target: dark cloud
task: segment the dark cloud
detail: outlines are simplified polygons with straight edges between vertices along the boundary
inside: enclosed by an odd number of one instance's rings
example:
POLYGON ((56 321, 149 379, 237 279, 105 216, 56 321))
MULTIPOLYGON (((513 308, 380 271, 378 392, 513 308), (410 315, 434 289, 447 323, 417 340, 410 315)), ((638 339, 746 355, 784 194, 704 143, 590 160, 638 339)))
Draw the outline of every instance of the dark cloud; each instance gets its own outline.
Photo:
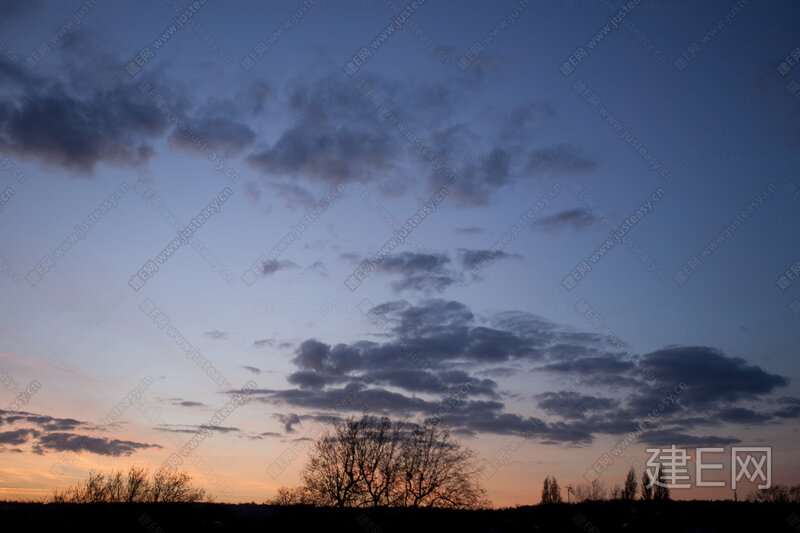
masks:
POLYGON ((450 181, 447 175, 439 170, 432 170, 429 175, 429 184, 432 192, 443 186, 447 187, 449 192, 448 197, 461 206, 481 206, 489 204, 496 191, 508 185, 514 178, 510 164, 510 155, 506 149, 500 146, 493 147, 488 152, 477 148, 481 143, 478 136, 463 124, 456 124, 442 130, 434 131, 431 138, 434 151, 444 159, 456 176, 455 181, 450 181))
POLYGON ((298 82, 291 87, 288 105, 289 111, 297 120, 296 124, 283 131, 275 142, 252 153, 247 159, 249 163, 271 177, 302 176, 313 181, 332 184, 359 179, 369 179, 393 164, 395 158, 400 152, 400 145, 390 133, 390 129, 371 111, 370 107, 360 94, 350 86, 341 83, 334 77, 320 79, 312 83, 298 82))
MULTIPOLYGON (((395 416, 437 416, 459 435, 486 433, 521 436, 549 444, 585 445, 597 434, 620 435, 636 431, 646 419, 647 443, 670 437, 685 443, 735 443, 730 437, 694 437, 689 431, 727 423, 742 425, 763 424, 781 415, 761 413, 734 403, 742 398, 760 398, 787 383, 784 377, 769 374, 756 366, 705 347, 670 347, 641 356, 619 352, 608 337, 566 329, 529 312, 510 311, 479 318, 462 302, 429 298, 414 305, 406 301, 392 301, 374 307, 366 313, 376 325, 380 324, 382 342, 360 341, 333 345, 309 338, 297 347, 293 361, 298 370, 286 377, 293 389, 260 389, 248 395, 249 400, 326 413, 354 413, 366 409, 395 416), (510 413, 502 399, 506 397, 497 381, 480 376, 512 377, 526 371, 567 379, 580 390, 545 391, 535 396, 535 409, 555 419, 545 422, 533 413, 510 413), (611 395, 590 392, 611 386, 611 395)), ((800 404, 800 398, 784 397, 773 401, 792 414, 800 404)), ((306 415, 276 415, 288 431, 306 415)), ((398 261, 398 269, 407 268, 408 262, 398 261)))
POLYGON ((645 431, 640 438, 640 442, 650 445, 661 447, 674 445, 688 447, 709 447, 726 446, 741 442, 739 438, 733 437, 703 436, 698 436, 687 434, 678 430, 667 429, 663 430, 657 430, 645 431))
POLYGON ((24 87, 24 91, 0 93, 0 108, 4 109, 0 123, 0 149, 26 157, 36 159, 71 169, 90 173, 98 163, 136 166, 146 162, 153 153, 149 140, 165 131, 167 123, 161 112, 130 83, 116 82, 108 87, 97 87, 91 92, 72 92, 69 86, 55 80, 32 78, 15 66, 9 66, 5 59, 0 59, 0 77, 9 78, 10 86, 17 84, 24 87))
MULTIPOLYGON (((460 280, 464 275, 457 269, 484 267, 497 260, 520 256, 497 250, 472 250, 463 248, 457 250, 458 262, 457 268, 450 268, 453 263, 449 254, 441 252, 437 253, 403 252, 387 255, 374 264, 377 271, 401 277, 390 284, 396 292, 410 291, 418 291, 426 294, 440 293, 460 280)), ((355 262, 360 262, 358 256, 353 254, 343 254, 343 258, 355 262)))
POLYGON ((633 363, 623 360, 616 356, 608 355, 594 357, 580 357, 568 360, 549 363, 536 369, 542 371, 581 376, 589 378, 595 383, 602 383, 608 385, 635 385, 636 383, 632 378, 636 371, 633 363))
POLYGON ((800 398, 796 397, 785 396, 777 399, 776 402, 784 407, 773 413, 773 417, 784 418, 796 418, 800 417, 800 398))
POLYGON ((297 413, 280 414, 278 413, 274 415, 280 422, 284 427, 285 433, 290 433, 294 432, 294 426, 301 423, 301 418, 297 413))
POLYGON ((418 274, 422 272, 429 273, 442 272, 444 268, 449 263, 450 258, 444 254, 435 254, 404 252, 394 254, 390 254, 383 258, 378 265, 378 269, 390 273, 398 273, 406 275, 418 274))
POLYGON ((0 432, 0 445, 4 444, 11 445, 17 445, 25 443, 32 437, 38 437, 42 433, 32 429, 18 429, 10 431, 0 432))
MULTIPOLYGON (((0 425, 32 425, 37 428, 19 428, 0 433, 0 444, 22 444, 26 442, 30 442, 35 453, 44 454, 46 450, 57 451, 86 451, 97 454, 114 456, 129 455, 138 449, 161 448, 158 444, 141 443, 124 440, 101 438, 73 432, 78 429, 89 430, 101 430, 105 427, 73 419, 60 418, 32 413, 0 410, 0 425)), ((1 451, 14 451, 5 449, 1 451)))
POLYGON ((719 411, 712 418, 725 422, 748 425, 756 425, 763 424, 771 420, 772 416, 765 413, 760 413, 753 410, 741 407, 730 407, 719 411))
POLYGON ((457 250, 459 255, 461 265, 463 269, 481 269, 496 261, 503 259, 514 258, 518 259, 522 257, 518 254, 510 254, 500 250, 478 249, 467 249, 461 248, 457 250))
POLYGON ((208 118, 187 120, 183 130, 175 129, 169 137, 170 144, 176 147, 201 153, 208 148, 215 150, 227 157, 239 153, 255 141, 255 132, 245 124, 224 116, 215 116, 208 118))
POLYGON ((249 399, 266 403, 280 404, 313 409, 330 409, 340 405, 341 410, 359 411, 365 408, 378 412, 384 412, 396 414, 414 412, 419 413, 432 412, 438 404, 434 402, 407 396, 381 388, 364 389, 354 383, 342 388, 331 388, 324 390, 301 390, 297 389, 279 390, 270 390, 262 389, 253 391, 248 395, 249 399))
POLYGON ((570 144, 559 144, 559 145, 543 148, 533 150, 529 153, 526 164, 526 169, 535 176, 545 173, 553 173, 570 174, 587 172, 595 169, 597 165, 596 161, 581 154, 581 150, 570 144))
POLYGON ((300 371, 289 374, 286 379, 290 384, 295 385, 303 389, 320 389, 327 385, 332 384, 342 380, 321 374, 316 371, 301 370, 300 371))
POLYGON ((442 253, 429 253, 402 252, 394 254, 388 254, 375 264, 377 271, 401 277, 391 283, 392 288, 398 292, 411 290, 427 293, 433 292, 437 293, 441 292, 451 285, 456 282, 456 273, 448 268, 450 261, 449 255, 442 253))
POLYGON ((312 370, 323 375, 340 376, 360 367, 362 363, 362 355, 359 347, 342 344, 331 346, 313 339, 309 339, 303 342, 297 350, 296 355, 293 361, 302 369, 312 370))
POLYGON ((573 391, 562 391, 557 393, 553 392, 548 392, 537 395, 538 403, 539 407, 548 413, 571 419, 581 419, 586 418, 592 411, 608 411, 619 407, 619 401, 615 399, 583 395, 573 391))
POLYGON ((285 260, 268 260, 261 265, 262 269, 262 273, 265 277, 273 274, 280 270, 293 269, 300 268, 297 264, 291 261, 285 260))
POLYGON ((58 418, 46 415, 42 415, 18 411, 8 411, 0 410, 0 425, 4 424, 25 423, 35 425, 45 431, 69 431, 81 428, 91 429, 96 427, 95 425, 70 418, 58 418))
POLYGON ((142 443, 124 440, 100 438, 71 433, 57 432, 39 436, 34 448, 35 453, 44 454, 45 450, 60 452, 67 451, 78 452, 85 451, 99 455, 114 456, 127 456, 139 450, 162 447, 156 444, 142 443))
POLYGON ((207 407, 204 403, 195 401, 185 400, 181 398, 177 397, 163 399, 159 398, 159 400, 163 401, 172 405, 179 407, 185 407, 189 408, 198 407, 207 407))
MULTIPOLYGON (((259 368, 251 366, 245 365, 241 365, 240 367, 256 375, 260 375, 261 371, 259 368)), ((258 342, 260 341, 256 341, 256 343, 258 342)))
POLYGON ((292 347, 291 343, 283 341, 278 341, 274 339, 260 339, 254 341, 253 346, 255 348, 266 348, 266 347, 283 349, 292 347))
POLYGON ((577 208, 575 209, 565 210, 549 216, 543 217, 534 222, 532 226, 551 232, 555 232, 562 229, 569 228, 580 230, 590 227, 596 224, 598 220, 592 213, 583 208, 577 208))
POLYGON ((658 381, 669 387, 674 387, 684 382, 688 387, 681 395, 681 404, 697 409, 723 402, 731 403, 741 399, 751 399, 773 392, 776 388, 788 385, 788 380, 781 376, 767 373, 757 365, 752 365, 743 359, 725 356, 720 350, 704 346, 690 346, 686 347, 670 347, 643 355, 642 365, 652 371, 658 381))

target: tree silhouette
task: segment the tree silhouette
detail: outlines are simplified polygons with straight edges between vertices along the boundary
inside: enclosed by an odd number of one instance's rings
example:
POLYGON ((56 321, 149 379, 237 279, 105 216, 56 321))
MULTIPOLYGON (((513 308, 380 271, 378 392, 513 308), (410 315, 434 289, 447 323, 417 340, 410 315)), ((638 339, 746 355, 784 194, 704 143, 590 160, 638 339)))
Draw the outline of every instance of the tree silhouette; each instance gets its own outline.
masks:
POLYGON ((665 478, 663 470, 660 466, 657 469, 655 479, 656 480, 654 488, 653 496, 654 500, 669 500, 670 498, 669 488, 665 482, 665 478))
POLYGON ((342 507, 388 506, 474 508, 487 504, 485 493, 477 481, 483 468, 479 466, 474 452, 461 446, 453 440, 446 428, 434 423, 407 423, 364 415, 360 420, 352 418, 337 424, 314 442, 303 472, 304 486, 314 503, 342 507))
POLYGON ((590 501, 598 501, 606 499, 608 492, 606 488, 599 479, 595 479, 590 482, 583 482, 577 485, 573 491, 575 497, 577 502, 590 501))
POLYGON ((543 482, 543 486, 541 502, 543 504, 562 503, 562 498, 560 492, 560 488, 555 477, 546 477, 543 482))
POLYGON ((625 479, 624 486, 622 490, 621 498, 624 500, 634 500, 636 496, 637 488, 637 484, 636 473, 634 467, 631 467, 625 479))
POLYGON ((290 488, 288 487, 280 487, 277 491, 276 496, 264 503, 271 505, 286 506, 293 505, 310 505, 314 503, 312 495, 303 487, 290 488))
POLYGON ((113 471, 107 476, 98 472, 90 471, 88 479, 81 485, 73 485, 61 491, 55 490, 52 496, 53 503, 97 503, 120 502, 196 502, 204 500, 206 495, 205 490, 189 485, 191 478, 187 473, 163 467, 154 473, 150 481, 147 476, 148 469, 132 466, 125 477, 120 470, 113 471))
POLYGON ((652 482, 649 477, 646 469, 642 474, 641 485, 641 500, 647 501, 652 500, 653 494, 652 482))

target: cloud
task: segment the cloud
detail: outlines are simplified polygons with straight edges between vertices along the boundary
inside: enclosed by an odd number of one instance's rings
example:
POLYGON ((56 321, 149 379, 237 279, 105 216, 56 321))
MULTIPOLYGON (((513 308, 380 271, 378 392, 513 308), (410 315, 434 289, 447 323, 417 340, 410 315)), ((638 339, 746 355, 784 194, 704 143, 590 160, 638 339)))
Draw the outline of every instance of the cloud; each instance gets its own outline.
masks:
POLYGON ((605 385, 634 386, 638 383, 634 378, 637 372, 633 363, 614 355, 603 355, 594 357, 580 357, 568 360, 549 363, 537 368, 537 371, 549 372, 570 375, 575 375, 591 379, 594 383, 601 383, 605 385))
POLYGON ((176 147, 201 153, 208 148, 219 152, 227 157, 239 153, 254 142, 256 134, 249 126, 228 117, 220 116, 187 119, 185 130, 175 129, 169 137, 170 144, 176 147))
POLYGON ((299 82, 291 85, 288 104, 289 112, 297 119, 296 123, 283 131, 275 142, 250 154, 247 159, 250 164, 270 177, 302 176, 314 182, 332 184, 359 179, 368 179, 392 165, 401 145, 390 135, 389 130, 374 114, 358 92, 340 82, 334 77, 325 77, 311 83, 299 82))
POLYGON ((117 82, 108 87, 99 86, 88 92, 74 92, 66 85, 54 79, 34 79, 8 63, 5 58, 0 58, 0 70, 8 81, 24 88, 20 93, 9 89, 0 95, 0 136, 0 150, 89 174, 98 163, 137 166, 147 161, 154 154, 149 140, 165 131, 167 123, 159 109, 145 98, 133 85, 117 82))
POLYGON ((217 330, 212 330, 210 331, 204 332, 204 335, 212 339, 217 340, 223 340, 227 338, 228 337, 228 333, 223 331, 217 330))
POLYGON ((768 373, 756 365, 751 364, 743 359, 725 356, 720 350, 706 346, 666 347, 642 356, 642 365, 652 371, 656 379, 667 387, 674 387, 683 382, 688 386, 681 396, 681 404, 697 409, 709 407, 721 403, 731 403, 743 399, 752 399, 773 392, 776 388, 788 385, 788 380, 781 376, 768 373))
POLYGON ((45 431, 65 431, 83 428, 92 429, 98 427, 93 424, 69 418, 58 418, 46 415, 42 415, 19 411, 8 411, 0 410, 0 425, 6 424, 25 423, 34 425, 45 431))
POLYGON ((389 254, 376 264, 377 270, 385 273, 398 275, 402 278, 392 282, 391 285, 394 290, 400 292, 410 290, 425 292, 441 292, 456 281, 455 273, 447 268, 450 259, 446 254, 438 253, 431 254, 427 253, 403 252, 395 254, 389 254))
POLYGON ((364 389, 354 383, 342 388, 332 388, 325 390, 301 390, 297 389, 277 390, 260 389, 251 392, 248 398, 265 403, 282 404, 313 409, 329 409, 338 405, 343 409, 355 411, 366 408, 374 411, 398 414, 412 412, 421 413, 433 411, 437 403, 419 398, 415 398, 381 388, 364 389))
POLYGON ((283 426, 286 433, 290 433, 294 432, 294 426, 301 423, 301 418, 298 414, 294 413, 283 414, 277 413, 273 416, 278 419, 283 426))
POLYGON ((260 375, 261 371, 259 368, 251 366, 245 365, 240 365, 240 368, 242 368, 256 375, 260 375))
POLYGON ((185 400, 178 398, 170 398, 166 400, 166 401, 175 406, 192 408, 193 407, 207 407, 205 403, 195 401, 185 400))
POLYGON ((35 453, 44 454, 44 450, 61 452, 66 451, 78 452, 85 451, 99 455, 114 456, 127 456, 139 450, 162 447, 156 444, 142 443, 124 440, 100 438, 65 432, 57 432, 39 436, 34 448, 35 453))
POLYGON ((669 446, 673 445, 688 447, 722 447, 741 442, 739 438, 733 437, 701 436, 691 435, 678 430, 668 429, 660 430, 645 431, 641 436, 639 441, 646 444, 656 446, 669 446))
MULTIPOLYGON (((357 412, 366 409, 395 416, 437 416, 455 432, 465 435, 484 433, 524 436, 548 444, 585 445, 599 434, 620 435, 635 431, 646 420, 649 443, 671 435, 684 442, 731 443, 730 437, 693 437, 690 431, 707 427, 710 423, 746 425, 763 424, 781 417, 777 414, 762 413, 735 403, 743 399, 761 399, 787 383, 786 378, 768 373, 758 367, 708 347, 669 347, 640 356, 619 352, 609 337, 567 329, 532 313, 509 311, 478 317, 462 302, 442 299, 426 299, 414 304, 401 300, 376 305, 366 313, 381 332, 381 342, 362 340, 332 345, 313 338, 301 342, 292 361, 298 369, 286 377, 290 389, 260 389, 246 396, 249 400, 292 408, 327 413, 357 412), (502 400, 509 397, 498 380, 528 372, 570 381, 581 390, 543 391, 535 396, 534 412, 515 413, 502 400), (610 387, 611 395, 592 393, 592 388, 610 387), (709 408, 714 408, 713 421, 708 420, 709 408)), ((786 396, 774 401, 787 416, 796 416, 800 399, 786 396)), ((291 429, 298 419, 276 417, 291 429)), ((398 261, 395 268, 406 269, 411 261, 398 261)))
POLYGON ((526 170, 535 175, 543 173, 554 173, 567 174, 584 173, 595 169, 597 165, 596 161, 587 157, 582 155, 580 149, 570 144, 560 144, 551 147, 535 149, 529 152, 526 164, 526 170))
POLYGON ((534 222, 533 226, 549 232, 555 232, 567 228, 571 228, 575 230, 583 230, 596 224, 598 220, 592 213, 583 208, 577 208, 575 209, 565 210, 549 216, 543 217, 534 222))
POLYGON ((730 407, 719 411, 711 418, 725 422, 749 425, 749 424, 758 425, 766 423, 772 419, 771 415, 764 413, 760 413, 750 409, 741 407, 730 407))
POLYGON ((238 428, 204 424, 198 425, 174 424, 165 424, 153 428, 157 431, 175 433, 198 434, 204 431, 208 431, 222 433, 236 433, 241 431, 238 428))
POLYGON ((548 392, 537 395, 538 404, 542 409, 550 414, 555 414, 564 418, 577 419, 583 419, 590 413, 594 411, 607 411, 619 408, 619 401, 615 399, 611 398, 596 397, 588 395, 583 395, 573 391, 562 391, 557 393, 553 392, 548 392))
POLYGON ((293 269, 300 268, 297 264, 291 261, 285 260, 268 260, 261 265, 262 269, 262 274, 265 276, 269 276, 275 273, 280 270, 293 269))
POLYGON ((459 248, 457 251, 460 257, 460 263, 464 269, 484 268, 494 262, 503 259, 514 258, 518 259, 522 257, 518 254, 510 254, 500 250, 478 249, 469 249, 459 248))
POLYGON ((776 402, 780 405, 785 406, 773 413, 773 417, 784 418, 796 418, 800 417, 800 398, 788 396, 777 398, 776 402))
POLYGON ((290 348, 293 344, 288 342, 282 341, 278 341, 274 339, 259 339, 254 341, 253 346, 255 348, 276 348, 283 349, 290 348))
POLYGON ((456 233, 466 235, 475 235, 487 232, 486 231, 486 228, 475 226, 471 226, 469 227, 455 228, 456 233))
POLYGON ((25 443, 32 437, 38 437, 42 433, 32 429, 18 429, 10 431, 0 432, 0 444, 17 445, 25 443))
MULTIPOLYGON (((16 445, 31 442, 33 453, 44 454, 46 450, 57 451, 87 451, 93 453, 112 456, 129 455, 137 450, 151 448, 161 448, 158 444, 142 443, 124 440, 101 438, 73 432, 78 429, 93 431, 106 429, 106 427, 68 418, 60 418, 32 413, 0 410, 0 425, 13 425, 17 426, 26 425, 35 427, 18 428, 0 433, 0 444, 11 444, 16 445)), ((0 449, 0 451, 15 451, 6 449, 0 449)))

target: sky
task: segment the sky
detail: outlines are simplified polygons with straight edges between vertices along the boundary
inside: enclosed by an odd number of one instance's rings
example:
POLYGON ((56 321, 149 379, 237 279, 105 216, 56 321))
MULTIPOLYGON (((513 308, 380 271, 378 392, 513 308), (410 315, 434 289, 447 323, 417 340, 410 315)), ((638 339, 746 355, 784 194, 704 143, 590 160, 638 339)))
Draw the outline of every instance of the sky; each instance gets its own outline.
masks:
POLYGON ((800 9, 795 2, 588 1, 254 0, 236 2, 0 1, 0 498, 41 499, 95 471, 177 463, 219 502, 264 502, 280 487, 298 485, 310 443, 335 421, 365 413, 417 420, 435 416, 485 464, 481 480, 495 507, 538 503, 545 475, 571 486, 597 479, 611 489, 633 465, 639 475, 673 446, 687 454, 688 487, 672 489, 673 498, 732 498, 736 447, 758 447, 736 490, 740 498, 761 483, 754 466, 768 454, 772 485, 800 480, 798 353, 800 349, 800 149, 800 9), (722 467, 697 473, 697 448, 711 447, 702 459, 722 467), (725 486, 697 486, 712 479, 725 486))

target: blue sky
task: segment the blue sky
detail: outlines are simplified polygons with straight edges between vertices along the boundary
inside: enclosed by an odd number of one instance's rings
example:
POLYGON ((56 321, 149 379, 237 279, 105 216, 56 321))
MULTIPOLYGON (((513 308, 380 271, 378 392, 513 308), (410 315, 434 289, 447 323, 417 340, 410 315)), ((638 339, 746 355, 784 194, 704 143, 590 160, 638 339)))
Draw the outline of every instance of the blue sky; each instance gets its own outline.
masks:
MULTIPOLYGON (((8 407, 0 418, 0 494, 37 499, 97 468, 161 464, 237 391, 254 390, 183 464, 222 501, 263 501, 279 486, 299 483, 304 444, 322 422, 367 408, 377 415, 423 417, 467 382, 471 391, 442 420, 490 466, 485 483, 496 505, 535 502, 546 474, 574 483, 678 383, 689 386, 600 479, 611 487, 631 465, 642 471, 648 446, 772 446, 777 482, 797 480, 798 351, 798 186, 800 45, 792 2, 552 2, 447 2, 337 1, 180 4, 155 0, 138 6, 117 2, 3 2, 0 6, 0 188, 0 285, 2 397, 8 407), (151 278, 135 278, 193 220, 192 239, 161 256, 151 278), (102 417, 149 376, 132 405, 107 424, 102 417), (223 387, 184 353, 194 346, 228 385, 223 387), (521 437, 523 444, 509 459, 498 463, 498 451, 521 437), (294 446, 299 454, 276 474, 274 463, 294 446), (350 390, 359 400, 343 410, 334 404, 350 390), (39 281, 34 268, 43 260, 52 266, 39 281), (361 269, 364 278, 356 288, 346 281, 361 269), (173 18, 186 10, 188 20, 182 29, 173 18), (646 379, 636 366, 654 370, 646 379)), ((677 497, 729 497, 728 490, 688 490, 677 497)))

